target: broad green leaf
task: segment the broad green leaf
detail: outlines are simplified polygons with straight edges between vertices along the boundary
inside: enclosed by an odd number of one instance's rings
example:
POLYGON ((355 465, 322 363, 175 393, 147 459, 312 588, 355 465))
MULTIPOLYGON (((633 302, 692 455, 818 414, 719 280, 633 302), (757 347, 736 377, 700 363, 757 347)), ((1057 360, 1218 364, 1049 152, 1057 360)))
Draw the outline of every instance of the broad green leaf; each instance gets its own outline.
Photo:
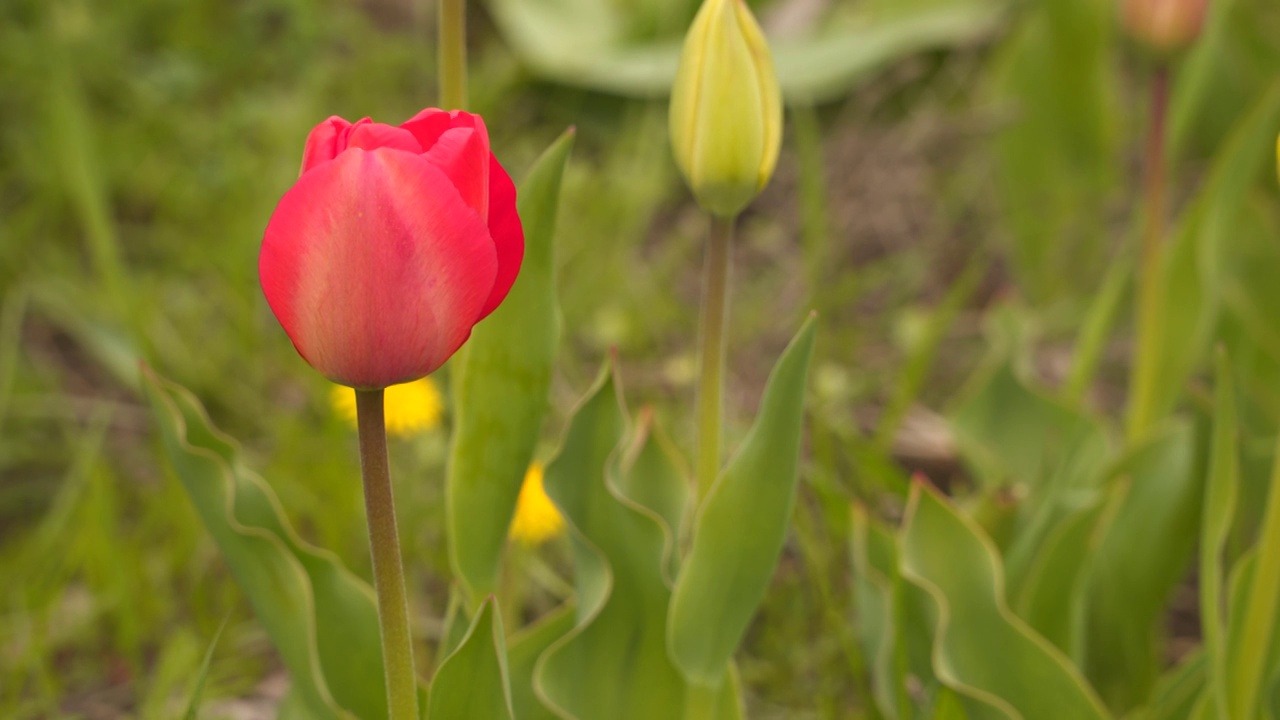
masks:
POLYGON ((1228 629, 1223 584, 1226 574, 1224 555, 1234 516, 1239 482, 1239 453, 1235 395, 1226 352, 1219 350, 1216 359, 1216 388, 1213 418, 1213 436, 1208 476, 1203 504, 1199 562, 1200 618, 1209 681, 1207 706, 1219 717, 1228 717, 1227 685, 1229 680, 1227 650, 1224 638, 1228 629))
POLYGON ((814 342, 815 318, 809 318, 783 353, 768 380, 755 423, 740 448, 711 489, 695 521, 692 546, 678 578, 672 599, 667 635, 673 659, 688 680, 712 686, 720 684, 727 665, 764 596, 781 551, 794 502, 808 367, 814 342))
MULTIPOLYGON (((796 35, 769 39, 783 94, 790 100, 813 102, 840 97, 865 76, 899 59, 928 50, 972 43, 990 33, 1001 19, 1002 3, 985 0, 967 0, 945 3, 899 3, 901 10, 876 14, 837 7, 796 35)), ((489 0, 488 5, 497 25, 518 55, 540 75, 564 83, 633 96, 665 97, 673 82, 684 30, 683 24, 661 38, 638 42, 629 37, 635 20, 627 15, 628 5, 590 0, 489 0)))
POLYGON ((896 540, 886 529, 872 522, 863 506, 855 504, 852 510, 851 552, 854 570, 854 596, 856 605, 858 632, 865 656, 869 661, 874 699, 881 713, 891 720, 911 717, 911 705, 906 686, 907 661, 901 628, 900 589, 896 540))
POLYGON ((624 498, 647 510, 657 518, 664 533, 663 566, 665 583, 671 586, 678 571, 680 558, 676 544, 681 531, 690 495, 689 472, 680 465, 677 452, 654 419, 652 411, 646 408, 641 413, 637 423, 633 445, 634 457, 627 460, 630 469, 618 475, 617 492, 624 498))
MULTIPOLYGON (((575 626, 543 654, 534 677, 540 695, 560 714, 582 720, 640 720, 679 714, 688 692, 685 681, 673 665, 667 651, 665 631, 670 594, 667 563, 672 537, 663 517, 627 494, 655 484, 668 486, 681 480, 659 448, 648 450, 649 432, 630 433, 611 367, 573 418, 562 452, 546 469, 545 490, 561 510, 569 527, 579 602, 575 626)), ((726 684, 714 697, 718 698, 731 688, 726 684)))
POLYGON ((274 493, 262 479, 242 465, 234 442, 213 428, 198 401, 182 388, 144 369, 142 383, 153 410, 169 460, 209 532, 291 674, 296 698, 311 718, 386 718, 387 712, 377 610, 372 588, 344 568, 334 555, 303 542, 287 523, 274 493))
POLYGON ((1090 561, 1097 548, 1096 527, 1106 505, 1100 499, 1067 515, 1044 540, 1043 546, 1028 570, 1028 576, 1014 597, 1014 611, 1036 631, 1074 661, 1079 661, 1082 653, 1086 579, 1090 561))
POLYGON ((457 649, 442 662, 431 683, 428 698, 428 720, 495 720, 499 718, 513 719, 512 701, 508 683, 507 656, 501 618, 496 609, 496 600, 491 597, 483 601, 467 634, 457 649))
POLYGON ((1183 577, 1192 558, 1198 531, 1202 484, 1195 468, 1195 436, 1189 423, 1173 423, 1131 451, 1116 467, 1112 475, 1117 489, 1124 492, 1102 535, 1090 569, 1084 670, 1114 711, 1125 712, 1147 700, 1161 665, 1160 643, 1161 629, 1168 597, 1183 577))
POLYGON ((575 607, 571 604, 566 604, 510 637, 508 644, 508 660, 513 708, 515 717, 519 720, 556 720, 557 716, 539 699, 535 690, 535 670, 538 659, 551 645, 573 629, 575 622, 575 607))
POLYGON ((1133 401, 1142 404, 1143 428, 1168 414, 1177 401, 1188 377, 1199 367, 1211 346, 1228 258, 1233 250, 1241 210, 1259 173, 1274 161, 1275 128, 1280 121, 1280 83, 1275 83, 1240 120, 1214 161, 1205 185, 1178 228, 1164 254, 1160 280, 1162 297, 1158 336, 1161 340, 1158 367, 1153 383, 1139 391, 1150 394, 1133 401))
POLYGON ((455 423, 447 475, 446 501, 450 558, 456 576, 470 591, 472 601, 494 590, 501 556, 518 493, 537 441, 547 406, 552 367, 560 333, 554 274, 554 229, 562 175, 575 137, 572 129, 563 134, 537 161, 519 190, 517 206, 525 234, 525 254, 519 275, 504 303, 473 330, 472 336, 452 365, 455 423))
POLYGON ((1114 7, 1106 2, 1071 0, 1043 0, 1026 6, 996 59, 996 101, 1007 107, 1014 117, 995 138, 996 163, 994 190, 1010 231, 1012 269, 1021 291, 1039 303, 1059 299, 1067 292, 1079 291, 1082 283, 1093 281, 1111 249, 1106 210, 1117 179, 1118 117, 1114 7))
POLYGON ((916 483, 912 490, 901 533, 902 577, 930 593, 937 609, 934 631, 933 664, 938 678, 961 697, 970 716, 1034 720, 1040 718, 1106 718, 1110 716, 1086 681, 1067 658, 1010 611, 1004 600, 1003 575, 998 553, 978 527, 951 507, 943 497, 923 483, 916 483))

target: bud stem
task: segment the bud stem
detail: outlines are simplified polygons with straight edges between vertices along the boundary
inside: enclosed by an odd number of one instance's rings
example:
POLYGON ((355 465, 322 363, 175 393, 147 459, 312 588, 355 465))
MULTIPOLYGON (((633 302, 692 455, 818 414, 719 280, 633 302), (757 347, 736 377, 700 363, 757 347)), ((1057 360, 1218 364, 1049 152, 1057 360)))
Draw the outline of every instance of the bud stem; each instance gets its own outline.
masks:
POLYGON ((1161 303, 1163 292, 1162 268, 1165 204, 1167 177, 1164 154, 1169 75, 1167 67, 1162 65, 1156 71, 1151 84, 1151 103, 1144 169, 1144 208, 1145 212, 1138 278, 1138 294, 1135 321, 1136 342, 1131 369, 1127 425, 1127 435, 1130 441, 1138 441, 1153 422, 1153 416, 1163 337, 1161 303))
POLYGON ((719 472, 722 429, 722 405, 725 344, 725 330, 728 308, 726 300, 729 281, 730 252, 734 229, 735 217, 724 217, 712 214, 705 267, 700 336, 700 356, 701 368, 698 392, 697 480, 699 501, 706 497, 719 472))
POLYGON ((468 104, 466 44, 466 13, 465 0, 438 0, 438 71, 441 108, 447 110, 466 109, 468 104))
POLYGON ((372 390, 356 390, 357 416, 362 476, 373 566, 388 696, 389 720, 418 720, 417 689, 412 643, 409 625, 407 597, 395 517, 393 495, 388 466, 384 410, 384 389, 372 390))

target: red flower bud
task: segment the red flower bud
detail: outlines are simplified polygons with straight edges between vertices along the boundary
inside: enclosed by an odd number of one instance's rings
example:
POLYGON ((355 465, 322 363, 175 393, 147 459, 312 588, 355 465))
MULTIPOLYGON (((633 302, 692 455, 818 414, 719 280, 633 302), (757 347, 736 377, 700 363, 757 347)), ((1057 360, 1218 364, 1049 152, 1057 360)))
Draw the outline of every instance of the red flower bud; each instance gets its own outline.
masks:
POLYGON ((303 359, 332 381, 357 388, 373 389, 414 380, 437 370, 468 338, 473 326, 500 305, 516 278, 524 252, 523 230, 515 206, 515 185, 491 153, 486 129, 481 117, 463 112, 426 109, 398 127, 361 120, 353 124, 334 116, 314 128, 306 141, 300 178, 280 200, 266 228, 259 258, 260 282, 269 305, 303 359))
POLYGON ((1124 26, 1131 36, 1152 51, 1163 55, 1184 49, 1197 39, 1203 27, 1207 11, 1208 0, 1123 0, 1122 15, 1124 26))

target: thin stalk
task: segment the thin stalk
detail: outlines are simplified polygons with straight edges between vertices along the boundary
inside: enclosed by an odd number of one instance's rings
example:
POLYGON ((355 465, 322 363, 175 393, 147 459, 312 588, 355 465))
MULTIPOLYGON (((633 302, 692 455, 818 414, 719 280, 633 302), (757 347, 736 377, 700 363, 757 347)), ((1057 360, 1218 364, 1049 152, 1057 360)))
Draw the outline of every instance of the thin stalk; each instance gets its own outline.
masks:
POLYGON ((719 702, 720 686, 708 686, 690 682, 687 687, 685 707, 684 720, 712 720, 717 717, 717 711, 719 702))
POLYGON ((1163 335, 1161 304, 1163 289, 1162 269, 1167 177, 1164 154, 1169 83, 1169 70, 1163 66, 1157 69, 1151 84, 1151 103, 1144 169, 1144 202, 1145 218, 1138 272, 1138 301, 1135 320, 1137 338, 1131 370, 1127 430, 1129 441, 1138 441, 1152 424, 1157 397, 1163 335))
POLYGON ((728 308, 726 300, 728 291, 730 254, 735 218, 712 215, 705 266, 700 336, 700 374, 697 411, 698 422, 696 475, 699 501, 706 497, 719 472, 722 429, 725 330, 728 308))
POLYGON ((384 411, 384 390, 356 390, 357 416, 361 463, 379 618, 388 696, 389 720, 418 720, 417 690, 412 643, 408 617, 408 605, 395 517, 393 494, 388 466, 384 411))
POLYGON ((466 109, 468 102, 466 45, 466 13, 465 0, 438 0, 438 70, 441 108, 446 110, 459 109, 466 109))

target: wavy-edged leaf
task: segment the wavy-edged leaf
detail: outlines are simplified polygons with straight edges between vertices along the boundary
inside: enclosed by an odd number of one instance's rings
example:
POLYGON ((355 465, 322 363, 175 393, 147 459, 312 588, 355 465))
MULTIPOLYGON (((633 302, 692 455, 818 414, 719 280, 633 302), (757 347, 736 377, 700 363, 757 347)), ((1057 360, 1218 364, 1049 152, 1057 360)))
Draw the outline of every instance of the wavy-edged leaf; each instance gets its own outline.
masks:
MULTIPOLYGON (((1002 3, 981 0, 942 3, 912 3, 895 12, 877 14, 836 10, 801 34, 769 39, 783 94, 790 100, 813 102, 837 98, 869 74, 897 60, 928 50, 972 43, 992 32, 1002 15, 1002 3)), ((602 3, 595 0, 490 0, 488 5, 498 27, 519 56, 537 72, 553 80, 582 87, 642 97, 664 97, 672 86, 681 47, 681 37, 673 36, 642 42, 630 41, 626 36, 632 25, 625 4, 602 3)))
POLYGON ((665 631, 670 590, 667 581, 667 557, 673 540, 663 517, 627 494, 655 483, 671 484, 670 465, 647 451, 648 431, 630 433, 613 370, 609 368, 574 417, 561 453, 546 469, 546 492, 562 511, 570 530, 579 603, 575 627, 546 651, 535 670, 535 687, 557 714, 583 720, 627 720, 670 716, 685 705, 687 684, 672 664, 667 651, 665 631))
POLYGON ((496 599, 490 597, 483 601, 466 635, 456 650, 443 661, 432 680, 428 697, 428 720, 496 720, 503 717, 509 720, 514 717, 507 673, 507 656, 501 618, 496 609, 496 599))
POLYGON ((1144 702, 1156 681, 1161 662, 1159 642, 1166 603, 1191 561, 1198 531, 1202 479, 1195 471, 1195 434, 1187 422, 1172 423, 1137 447, 1115 467, 1113 477, 1124 494, 1106 526, 1090 569, 1084 670, 1113 710, 1124 712, 1144 702))
POLYGON ((519 720, 554 720, 558 717, 538 698, 535 688, 535 670, 538 659, 551 645, 572 630, 575 624, 575 607, 570 603, 559 607, 530 626, 522 629, 510 638, 508 644, 508 655, 512 700, 515 717, 519 720))
POLYGON ((871 682, 874 699, 881 713, 891 720, 910 717, 911 705, 906 686, 907 662, 901 628, 900 587, 896 539, 885 527, 872 522, 865 507, 854 503, 852 510, 851 554, 854 568, 854 595, 857 612, 857 628, 864 655, 870 660, 871 682))
POLYGON ((554 273, 554 230, 562 176, 574 141, 574 130, 568 130, 542 154, 519 189, 517 204, 525 235, 525 254, 519 275, 504 303, 473 330, 470 340, 452 363, 455 420, 446 483, 447 524, 451 563, 457 578, 468 588, 472 601, 495 590, 501 554, 517 497, 541 429, 560 332, 554 273))
POLYGON ((288 524, 270 486, 240 463, 234 442, 214 429, 199 402, 186 390, 144 368, 142 385, 153 409, 167 455, 192 502, 291 675, 296 699, 312 718, 386 718, 387 712, 377 610, 372 588, 344 568, 335 555, 305 543, 288 524))
POLYGON ((902 577, 930 593, 937 607, 933 654, 934 671, 942 682, 961 697, 970 716, 1033 720, 1040 718, 1067 717, 1081 720, 1110 717, 1095 693, 1068 659, 1009 610, 1004 599, 1003 575, 997 551, 976 525, 952 508, 944 498, 923 483, 914 484, 901 533, 902 577))
POLYGON ((696 518, 692 546, 677 580, 671 603, 667 634, 673 660, 689 681, 715 686, 721 683, 726 667, 764 596, 782 548, 794 504, 807 374, 813 347, 816 323, 811 315, 782 354, 768 380, 757 418, 741 447, 710 490, 696 518))

